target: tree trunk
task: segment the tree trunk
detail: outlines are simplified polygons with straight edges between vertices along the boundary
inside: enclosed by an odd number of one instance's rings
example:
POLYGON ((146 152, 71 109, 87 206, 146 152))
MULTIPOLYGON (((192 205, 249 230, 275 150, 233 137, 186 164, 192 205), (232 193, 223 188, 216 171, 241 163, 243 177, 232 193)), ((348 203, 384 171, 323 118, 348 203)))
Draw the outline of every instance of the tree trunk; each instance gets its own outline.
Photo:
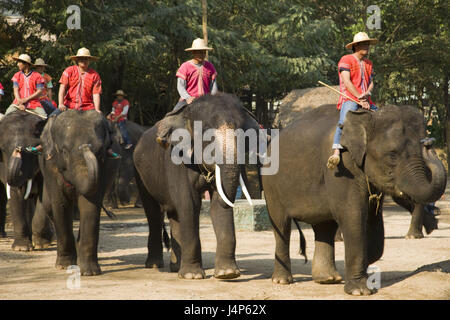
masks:
POLYGON ((446 112, 446 124, 444 133, 445 135, 445 139, 447 147, 447 156, 449 156, 450 154, 450 143, 448 140, 450 137, 450 114, 449 93, 449 74, 447 73, 444 78, 444 83, 443 87, 444 93, 444 104, 446 112))

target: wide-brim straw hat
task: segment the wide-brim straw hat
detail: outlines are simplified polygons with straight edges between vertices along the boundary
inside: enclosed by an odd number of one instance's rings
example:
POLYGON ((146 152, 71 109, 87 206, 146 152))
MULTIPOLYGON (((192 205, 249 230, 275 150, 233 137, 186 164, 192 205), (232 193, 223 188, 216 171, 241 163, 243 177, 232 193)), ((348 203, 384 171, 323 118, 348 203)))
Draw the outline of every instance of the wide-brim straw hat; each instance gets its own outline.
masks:
POLYGON ((379 42, 377 41, 379 40, 372 38, 371 38, 364 32, 360 32, 356 34, 355 33, 353 40, 353 42, 349 43, 344 47, 351 50, 352 46, 356 44, 356 43, 365 42, 369 42, 371 46, 379 42))
POLYGON ((204 40, 205 39, 198 38, 194 40, 191 47, 184 50, 187 51, 194 51, 209 50, 213 50, 213 48, 207 46, 204 40))
POLYGON ((90 52, 87 48, 83 47, 78 50, 76 55, 74 56, 70 56, 70 59, 75 60, 79 59, 80 58, 87 58, 91 60, 98 60, 99 58, 95 56, 91 56, 90 52))
POLYGON ((125 92, 122 90, 118 90, 112 95, 116 96, 121 95, 122 96, 126 96, 125 92))
POLYGON ((27 63, 32 66, 33 66, 31 58, 28 54, 23 54, 19 55, 19 57, 13 57, 14 60, 19 61, 26 63, 27 63))
POLYGON ((45 61, 41 58, 37 58, 35 61, 34 66, 36 67, 40 66, 49 67, 49 65, 45 63, 45 61))

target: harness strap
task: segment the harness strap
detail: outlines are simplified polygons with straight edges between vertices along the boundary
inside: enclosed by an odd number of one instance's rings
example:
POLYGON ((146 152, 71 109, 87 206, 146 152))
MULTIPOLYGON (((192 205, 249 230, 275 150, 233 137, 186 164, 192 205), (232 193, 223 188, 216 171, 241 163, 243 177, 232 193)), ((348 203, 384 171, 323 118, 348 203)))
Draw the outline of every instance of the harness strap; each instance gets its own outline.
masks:
POLYGON ((379 207, 380 207, 380 203, 383 193, 377 194, 372 194, 370 187, 370 183, 369 182, 367 174, 366 176, 366 181, 369 194, 369 203, 374 201, 375 199, 376 201, 376 210, 375 214, 378 215, 379 207))

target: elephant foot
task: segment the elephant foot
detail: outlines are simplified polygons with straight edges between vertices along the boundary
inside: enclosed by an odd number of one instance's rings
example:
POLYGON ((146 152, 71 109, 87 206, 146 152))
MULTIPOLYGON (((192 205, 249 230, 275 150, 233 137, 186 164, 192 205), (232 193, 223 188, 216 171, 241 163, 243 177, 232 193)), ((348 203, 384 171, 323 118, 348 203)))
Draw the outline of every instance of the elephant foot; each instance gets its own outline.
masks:
POLYGON ((32 240, 32 242, 34 250, 43 250, 49 248, 52 242, 51 236, 50 238, 37 236, 33 235, 32 240))
POLYGON ((145 268, 163 268, 164 266, 164 262, 162 257, 156 257, 158 258, 148 256, 145 264, 145 268))
POLYGON ((218 269, 216 268, 215 272, 214 277, 218 279, 232 279, 236 278, 240 276, 240 270, 236 267, 234 268, 228 268, 218 269))
POLYGON ((90 261, 92 262, 84 263, 80 263, 80 270, 81 276, 94 276, 102 274, 101 269, 98 263, 94 261, 90 261))
POLYGON ((293 278, 291 273, 287 271, 283 270, 285 271, 275 271, 272 276, 272 282, 276 284, 286 285, 294 283, 293 282, 293 278))
POLYGON ((18 238, 20 239, 15 239, 12 245, 12 250, 15 251, 31 251, 33 250, 33 246, 31 240, 27 238, 18 238))
POLYGON ((406 236, 405 235, 405 239, 420 239, 424 238, 424 236, 422 232, 421 231, 417 231, 411 232, 412 231, 408 232, 406 236))
POLYGON ((0 238, 6 238, 7 236, 6 232, 3 230, 1 231, 0 232, 0 238))
POLYGON ((64 270, 73 265, 77 265, 77 260, 76 256, 57 256, 57 259, 55 265, 56 269, 60 270, 64 270))
POLYGON ((196 265, 192 266, 182 266, 179 271, 177 276, 181 279, 185 279, 196 280, 204 279, 206 278, 204 270, 199 265, 196 265))
POLYGON ((345 293, 356 296, 360 296, 362 295, 367 296, 376 293, 376 289, 372 289, 372 290, 367 287, 367 278, 362 278, 364 279, 356 280, 350 280, 348 281, 346 280, 344 288, 345 293))
POLYGON ((314 282, 322 284, 336 284, 340 283, 343 279, 342 277, 333 266, 331 266, 327 265, 319 267, 313 263, 312 272, 312 277, 314 281, 314 282))

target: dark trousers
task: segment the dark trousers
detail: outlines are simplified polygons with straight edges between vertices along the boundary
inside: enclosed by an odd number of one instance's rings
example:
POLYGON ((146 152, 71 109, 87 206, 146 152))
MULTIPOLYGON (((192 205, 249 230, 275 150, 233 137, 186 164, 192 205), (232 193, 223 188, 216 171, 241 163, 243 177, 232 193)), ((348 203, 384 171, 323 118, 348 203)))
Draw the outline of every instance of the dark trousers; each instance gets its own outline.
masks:
POLYGON ((130 140, 128 132, 126 126, 126 120, 118 122, 118 126, 124 141, 124 145, 131 144, 131 140, 130 140))
POLYGON ((40 102, 43 108, 47 114, 47 115, 51 115, 55 110, 59 110, 56 108, 55 108, 51 102, 52 101, 46 100, 41 100, 40 102))

